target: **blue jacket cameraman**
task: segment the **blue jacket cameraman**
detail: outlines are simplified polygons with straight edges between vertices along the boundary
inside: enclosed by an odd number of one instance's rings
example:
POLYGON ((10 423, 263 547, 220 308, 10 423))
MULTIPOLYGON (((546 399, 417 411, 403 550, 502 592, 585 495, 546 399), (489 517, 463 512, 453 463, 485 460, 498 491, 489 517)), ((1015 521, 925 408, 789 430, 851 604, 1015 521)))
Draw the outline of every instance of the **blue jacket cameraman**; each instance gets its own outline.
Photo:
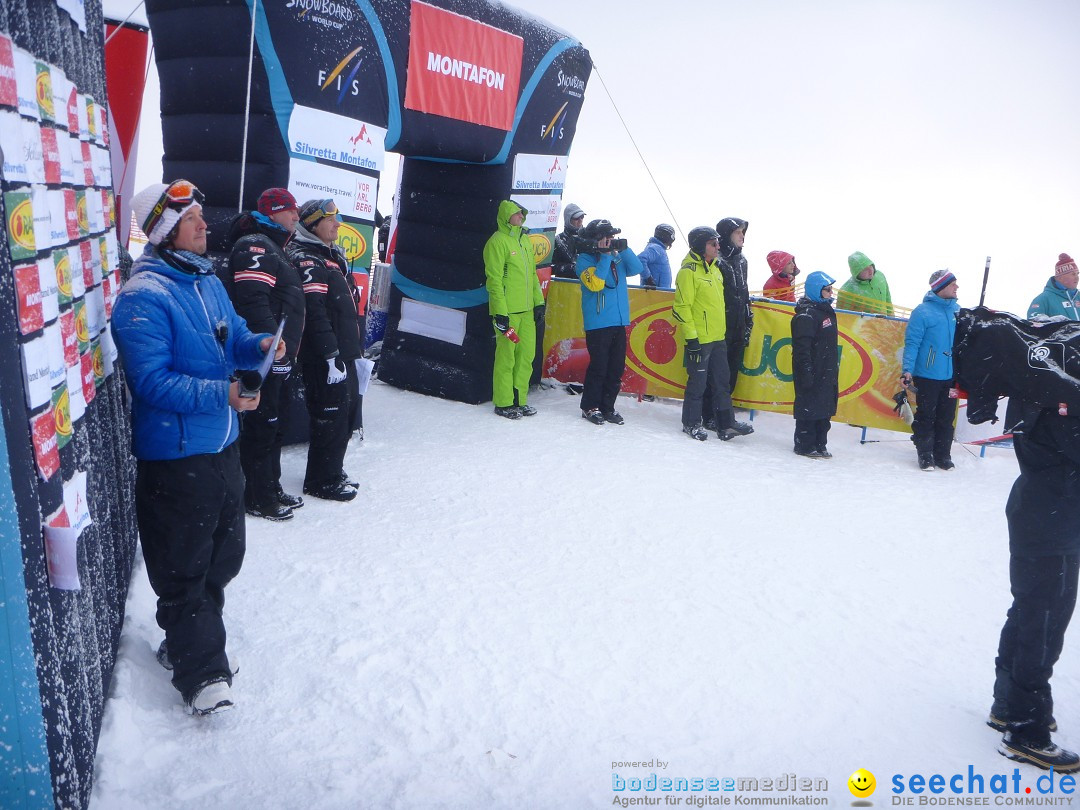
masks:
POLYGON ((621 387, 621 380, 625 368, 626 330, 630 323, 630 311, 627 277, 639 275, 642 268, 637 256, 627 247, 626 240, 613 238, 622 231, 607 220, 600 219, 589 222, 577 240, 576 272, 581 283, 581 306, 590 361, 586 373, 581 402, 582 417, 597 425, 606 423, 623 424, 624 419, 615 409, 615 402, 621 387))

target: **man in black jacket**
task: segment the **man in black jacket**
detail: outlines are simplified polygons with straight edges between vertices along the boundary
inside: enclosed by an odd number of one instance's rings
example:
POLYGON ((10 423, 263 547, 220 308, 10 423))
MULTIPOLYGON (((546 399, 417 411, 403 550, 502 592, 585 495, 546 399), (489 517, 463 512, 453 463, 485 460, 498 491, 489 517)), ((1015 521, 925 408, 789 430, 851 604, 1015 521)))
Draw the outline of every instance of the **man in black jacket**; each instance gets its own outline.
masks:
POLYGON ((995 665, 994 699, 988 725, 1005 733, 998 749, 1005 757, 1061 772, 1080 771, 1080 757, 1052 743, 1051 731, 1056 729, 1050 683, 1053 667, 1062 652, 1065 633, 1075 607, 1080 559, 1080 530, 1076 521, 1064 516, 1064 505, 1076 503, 1080 493, 1080 417, 1059 415, 1057 408, 1011 399, 1005 427, 1014 433, 1014 448, 1020 471, 1006 505, 1010 542, 1010 583, 1013 600, 1002 630, 995 665))
POLYGON ((552 274, 556 277, 568 279, 577 279, 576 265, 577 247, 576 237, 582 229, 585 213, 580 207, 572 203, 566 206, 563 213, 564 221, 564 230, 555 237, 552 258, 552 274))
POLYGON ((304 297, 299 276, 285 253, 285 247, 292 237, 298 218, 296 200, 285 188, 269 188, 260 195, 256 210, 238 215, 232 222, 228 241, 233 244, 229 257, 227 287, 236 310, 253 332, 275 333, 282 319, 286 319, 282 338, 289 353, 274 365, 262 385, 259 408, 242 414, 239 447, 245 478, 245 506, 248 514, 276 521, 292 519, 294 510, 304 505, 301 497, 285 493, 280 484, 280 457, 289 400, 287 384, 304 329, 305 312, 304 297))
POLYGON ((360 406, 357 382, 356 359, 363 357, 363 345, 357 306, 358 294, 344 254, 336 243, 341 217, 333 199, 308 200, 301 206, 295 239, 289 244, 289 256, 301 276, 306 306, 306 323, 300 356, 311 429, 303 493, 328 500, 349 501, 356 497, 358 485, 343 470, 344 458, 360 406))
POLYGON ((1059 772, 1080 771, 1080 756, 1054 744, 1050 733, 1056 730, 1050 682, 1075 605, 1080 567, 1080 524, 1071 518, 1070 508, 1080 496, 1080 374, 1076 374, 1080 352, 1080 324, 1067 322, 1029 323, 1009 315, 978 308, 959 312, 953 358, 958 385, 968 392, 967 418, 973 425, 996 420, 997 397, 1007 395, 1010 401, 1003 430, 1013 433, 1014 449, 1020 473, 1011 490, 1005 509, 1008 524, 1012 602, 1001 633, 995 664, 994 698, 987 724, 1004 734, 997 750, 1005 757, 1059 772))

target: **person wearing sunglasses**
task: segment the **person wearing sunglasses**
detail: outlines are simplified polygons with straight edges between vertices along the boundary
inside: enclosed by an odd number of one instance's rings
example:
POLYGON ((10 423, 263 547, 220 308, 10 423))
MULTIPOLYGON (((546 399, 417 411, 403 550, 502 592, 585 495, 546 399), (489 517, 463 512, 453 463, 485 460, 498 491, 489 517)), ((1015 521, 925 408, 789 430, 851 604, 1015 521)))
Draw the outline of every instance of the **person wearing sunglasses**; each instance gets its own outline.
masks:
MULTIPOLYGON (((116 300, 111 325, 131 395, 132 443, 137 465, 135 507, 147 575, 158 598, 156 618, 165 635, 158 657, 172 669, 172 681, 191 712, 201 716, 233 707, 232 668, 226 654, 222 614, 225 587, 240 571, 245 552, 244 479, 236 440, 239 434, 237 412, 254 410, 260 397, 246 398, 234 378, 237 370, 257 369, 273 342, 270 334, 253 334, 235 310, 206 253, 206 227, 202 214, 203 194, 188 180, 150 186, 132 198, 132 209, 149 242, 116 300)), ((283 357, 287 345, 280 343, 275 356, 283 357)))
POLYGON ((362 330, 358 313, 358 293, 344 253, 336 243, 341 222, 339 211, 333 199, 313 199, 301 205, 294 237, 287 247, 289 257, 300 274, 306 303, 306 318, 300 357, 311 428, 303 492, 321 499, 345 502, 355 499, 360 484, 349 477, 343 468, 345 454, 361 408, 355 361, 363 356, 362 330))
POLYGON ((302 336, 305 317, 305 298, 299 276, 285 252, 285 247, 292 238, 298 218, 297 202, 286 188, 268 188, 258 197, 256 210, 240 212, 230 223, 228 242, 232 245, 224 277, 235 308, 253 331, 276 332, 281 321, 285 321, 282 337, 290 351, 282 361, 274 365, 262 384, 259 407, 241 417, 240 453, 245 475, 245 506, 248 514, 276 522, 293 518, 293 510, 303 506, 302 497, 284 492, 280 482, 280 455, 289 412, 290 388, 287 384, 302 336))
POLYGON ((688 236, 690 251, 684 259, 677 274, 672 312, 685 346, 684 361, 688 376, 682 410, 683 432, 695 440, 704 441, 709 437, 702 423, 703 396, 707 385, 713 390, 712 415, 716 422, 718 438, 725 441, 753 431, 750 426, 735 421, 730 395, 729 373, 725 337, 727 330, 723 276, 719 265, 720 236, 713 228, 701 226, 693 229, 688 236))

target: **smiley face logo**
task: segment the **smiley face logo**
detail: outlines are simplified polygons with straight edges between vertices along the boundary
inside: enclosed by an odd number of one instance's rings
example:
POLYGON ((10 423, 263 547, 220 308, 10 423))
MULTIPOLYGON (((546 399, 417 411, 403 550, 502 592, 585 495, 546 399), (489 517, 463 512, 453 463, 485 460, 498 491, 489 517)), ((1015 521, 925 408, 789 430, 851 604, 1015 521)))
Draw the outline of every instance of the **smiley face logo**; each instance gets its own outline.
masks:
POLYGON ((855 797, 864 798, 873 794, 876 788, 876 780, 873 774, 865 769, 860 769, 851 774, 847 783, 850 791, 855 797))

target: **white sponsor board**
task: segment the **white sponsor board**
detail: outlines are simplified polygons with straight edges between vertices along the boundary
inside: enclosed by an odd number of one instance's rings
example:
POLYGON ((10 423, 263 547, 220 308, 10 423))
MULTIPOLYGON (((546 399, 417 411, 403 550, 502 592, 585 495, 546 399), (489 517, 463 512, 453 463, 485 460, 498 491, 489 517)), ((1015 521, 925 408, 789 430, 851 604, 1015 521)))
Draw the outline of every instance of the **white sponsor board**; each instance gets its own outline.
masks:
POLYGON ((401 316, 397 327, 399 331, 404 331, 461 346, 465 336, 466 312, 421 302, 403 297, 401 304, 401 316))
POLYGON ((524 154, 515 155, 512 191, 562 191, 565 185, 567 161, 567 156, 524 154))
POLYGON ((533 231, 558 229, 560 219, 561 197, 552 195, 535 195, 513 194, 510 199, 528 210, 528 214, 524 223, 525 227, 533 231))
POLYGON ((312 157, 341 164, 353 169, 379 172, 383 171, 385 154, 384 147, 386 129, 365 122, 331 113, 298 105, 293 108, 289 124, 289 147, 293 157, 312 157))
POLYGON ((301 205, 308 200, 332 197, 343 215, 373 223, 377 193, 377 182, 375 178, 343 169, 294 158, 290 162, 289 190, 301 205))

